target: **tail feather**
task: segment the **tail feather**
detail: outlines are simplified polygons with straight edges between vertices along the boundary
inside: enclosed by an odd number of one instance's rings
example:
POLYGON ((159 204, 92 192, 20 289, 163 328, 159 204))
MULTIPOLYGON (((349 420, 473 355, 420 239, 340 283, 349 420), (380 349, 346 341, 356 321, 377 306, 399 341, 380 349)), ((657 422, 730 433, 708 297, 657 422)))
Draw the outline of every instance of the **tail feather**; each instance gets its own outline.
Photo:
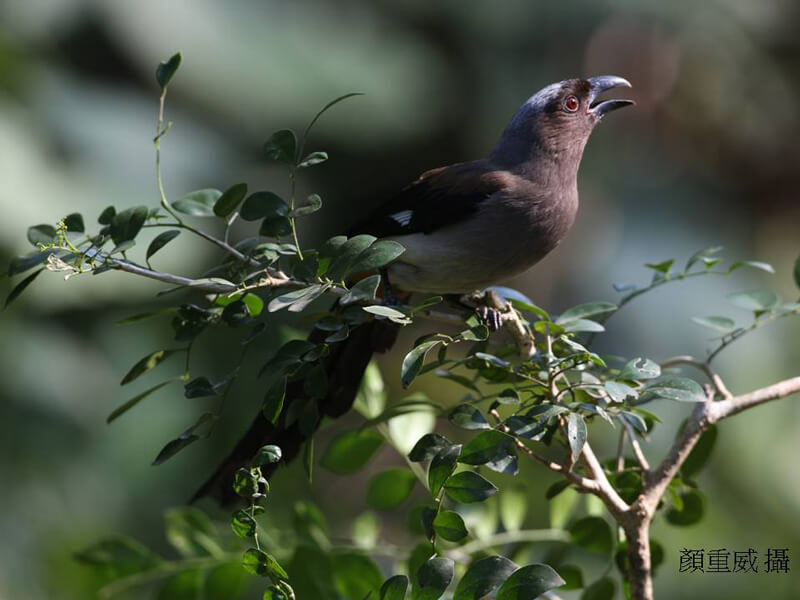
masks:
MULTIPOLYGON (((297 420, 287 427, 285 417, 292 403, 301 402, 307 398, 304 388, 304 381, 290 382, 287 386, 283 410, 277 424, 271 423, 259 412, 244 435, 208 479, 191 498, 190 503, 207 496, 215 499, 223 506, 233 504, 237 498, 232 487, 235 471, 247 464, 261 447, 267 444, 275 444, 282 449, 282 460, 277 464, 261 470, 268 479, 278 465, 291 462, 297 456, 309 435, 300 431, 297 420)), ((347 339, 332 346, 330 354, 322 360, 328 377, 328 387, 326 396, 318 401, 319 415, 334 418, 341 416, 350 409, 354 401, 366 368, 374 353, 386 351, 391 348, 397 337, 399 326, 386 320, 373 320, 352 330, 347 339)), ((309 337, 309 342, 320 343, 327 334, 315 329, 309 337)))

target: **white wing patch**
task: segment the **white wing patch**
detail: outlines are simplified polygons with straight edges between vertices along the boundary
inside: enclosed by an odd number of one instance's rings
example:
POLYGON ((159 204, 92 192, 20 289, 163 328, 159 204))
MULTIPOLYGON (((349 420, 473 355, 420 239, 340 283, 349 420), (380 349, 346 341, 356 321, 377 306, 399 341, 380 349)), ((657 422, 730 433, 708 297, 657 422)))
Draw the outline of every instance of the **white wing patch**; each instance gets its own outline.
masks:
POLYGON ((406 210, 390 215, 390 218, 397 222, 397 223, 403 227, 408 226, 413 216, 413 210, 406 210))

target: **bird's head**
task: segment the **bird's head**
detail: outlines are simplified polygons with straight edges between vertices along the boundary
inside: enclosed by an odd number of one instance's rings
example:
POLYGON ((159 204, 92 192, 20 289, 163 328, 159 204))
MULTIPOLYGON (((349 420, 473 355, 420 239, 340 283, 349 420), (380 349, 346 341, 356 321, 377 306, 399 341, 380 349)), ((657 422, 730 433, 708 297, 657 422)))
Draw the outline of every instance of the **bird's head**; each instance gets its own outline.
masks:
POLYGON ((594 128, 605 115, 614 110, 634 104, 632 100, 600 100, 598 96, 611 89, 632 86, 627 80, 616 76, 598 76, 585 79, 570 79, 549 85, 532 96, 521 106, 504 132, 493 154, 501 154, 505 160, 526 160, 532 151, 535 156, 544 153, 566 160, 579 161, 588 138, 594 128))

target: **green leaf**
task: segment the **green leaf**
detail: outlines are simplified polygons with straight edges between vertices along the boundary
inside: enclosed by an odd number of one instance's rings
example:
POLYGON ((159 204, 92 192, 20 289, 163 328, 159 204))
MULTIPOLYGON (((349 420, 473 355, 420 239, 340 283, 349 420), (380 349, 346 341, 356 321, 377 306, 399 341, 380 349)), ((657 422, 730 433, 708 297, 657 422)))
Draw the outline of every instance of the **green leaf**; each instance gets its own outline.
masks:
POLYGON ((245 305, 251 317, 258 317, 262 312, 264 307, 264 303, 262 299, 255 294, 251 293, 246 293, 242 299, 242 301, 245 305))
POLYGON ((325 274, 333 281, 338 281, 344 279, 351 270, 350 268, 353 262, 358 258, 360 254, 376 241, 375 236, 365 235, 357 235, 341 243, 336 245, 335 255, 325 274))
POLYGON ((257 526, 255 519, 248 514, 245 510, 240 509, 231 516, 231 528, 234 534, 238 537, 244 539, 250 538, 254 536, 256 532, 257 526))
POLYGON ((314 284, 279 296, 270 301, 267 308, 268 312, 275 312, 288 307, 289 312, 300 312, 309 304, 327 291, 328 287, 327 285, 314 284))
POLYGON ((320 151, 316 151, 309 154, 296 166, 299 168, 306 168, 320 164, 328 160, 328 153, 320 151))
POLYGON ((670 524, 678 526, 687 526, 692 525, 700 521, 704 515, 705 511, 705 498, 699 490, 691 489, 679 495, 683 502, 682 510, 678 510, 675 506, 671 507, 666 513, 666 519, 670 524))
POLYGON ((101 213, 98 218, 98 223, 104 225, 110 225, 114 216, 116 215, 116 210, 114 206, 107 206, 101 213))
POLYGON ((702 249, 694 253, 689 259, 684 270, 689 271, 694 264, 700 262, 709 263, 706 261, 712 260, 712 255, 719 253, 724 248, 721 246, 715 246, 702 249))
POLYGON ((22 294, 25 290, 45 269, 39 269, 21 281, 14 287, 5 300, 4 308, 6 308, 22 294))
POLYGON ((455 469, 458 458, 461 451, 461 445, 453 445, 442 448, 433 458, 430 464, 428 472, 428 481, 431 494, 435 499, 443 486, 455 469))
POLYGON ((362 310, 371 314, 373 314, 379 317, 387 318, 393 322, 404 325, 413 322, 403 312, 387 306, 381 305, 364 306, 362 310))
POLYGON ((248 187, 246 183, 238 183, 233 185, 223 192, 221 196, 217 199, 213 207, 214 214, 219 217, 225 218, 234 212, 246 195, 248 187))
POLYGON ((35 252, 22 256, 15 257, 10 263, 7 274, 11 276, 21 273, 43 263, 50 255, 58 253, 56 252, 58 251, 51 249, 39 252, 35 252))
POLYGON ((685 402, 704 402, 706 397, 703 388, 695 381, 691 379, 682 377, 675 377, 664 380, 661 380, 650 384, 644 389, 649 393, 661 398, 671 400, 685 402))
POLYGON ((685 479, 693 479, 702 469, 707 463, 710 458, 718 436, 718 430, 716 425, 711 425, 702 433, 699 439, 689 455, 684 462, 680 469, 681 476, 685 479))
POLYGON ((605 327, 601 324, 595 321, 587 319, 576 319, 565 322, 563 326, 565 332, 572 333, 581 333, 585 332, 598 333, 605 331, 605 327))
POLYGON ((514 441, 510 436, 498 430, 492 429, 482 432, 477 435, 464 446, 459 459, 459 462, 472 465, 481 465, 500 459, 512 451, 514 441))
POLYGON ((404 247, 397 242, 390 240, 381 240, 374 243, 367 248, 356 257, 349 266, 347 274, 357 273, 363 271, 373 270, 387 265, 405 252, 404 247))
POLYGON ((580 519, 569 526, 568 531, 570 535, 570 543, 582 548, 588 551, 610 556, 613 548, 613 536, 611 528, 605 520, 600 517, 591 516, 580 519))
POLYGON ((728 301, 734 305, 749 310, 757 312, 766 311, 776 306, 779 301, 778 297, 775 293, 768 291, 760 291, 744 292, 731 294, 727 296, 728 301))
POLYGON ((489 556, 472 563, 460 581, 454 593, 453 600, 480 600, 489 595, 494 591, 513 573, 520 568, 514 562, 502 556, 489 556))
POLYGON ((454 574, 454 563, 452 559, 441 557, 432 557, 422 564, 417 573, 416 579, 418 586, 413 591, 412 596, 412 600, 436 600, 440 598, 449 585, 453 578, 454 574))
POLYGON ((167 230, 169 231, 162 232, 151 241, 146 252, 146 261, 149 261, 152 256, 174 239, 181 233, 179 230, 167 230))
POLYGON ((489 429, 490 427, 485 418, 478 408, 469 404, 460 404, 450 411, 448 418, 450 422, 464 429, 470 430, 489 429))
POLYGON ((53 243, 56 236, 56 229, 52 225, 46 224, 42 224, 30 227, 27 229, 27 240, 33 245, 38 247, 39 244, 45 244, 45 245, 53 243))
POLYGON ((114 577, 120 577, 153 569, 161 565, 163 559, 135 540, 122 536, 114 536, 102 540, 75 554, 75 558, 80 562, 86 564, 106 567, 114 577))
POLYGON ((254 467, 278 463, 282 456, 282 450, 276 445, 270 444, 262 447, 256 454, 251 463, 254 467))
POLYGON ((409 582, 408 576, 402 575, 395 575, 386 580, 380 588, 380 593, 379 600, 405 600, 406 592, 409 582))
POLYGON ((241 218, 247 221, 253 221, 266 218, 284 217, 288 216, 289 208, 285 201, 275 193, 266 191, 259 191, 252 194, 247 197, 241 207, 240 212, 241 218))
POLYGON ((399 468, 393 468, 379 473, 370 479, 367 492, 367 504, 374 508, 381 510, 391 510, 405 501, 412 491, 416 478, 411 471, 399 468))
POLYGON ((562 585, 564 590, 569 590, 580 589, 584 587, 583 576, 582 571, 577 566, 566 564, 568 565, 558 565, 557 569, 558 575, 565 581, 562 585))
POLYGON ((378 287, 381 280, 381 275, 375 274, 364 279, 353 285, 347 293, 341 298, 340 303, 345 305, 360 301, 370 301, 375 299, 378 287))
POLYGON ((382 443, 383 439, 381 435, 371 430, 362 431, 356 430, 350 430, 342 433, 332 440, 325 451, 320 461, 321 466, 339 475, 352 474, 364 467, 371 459, 382 443))
POLYGON ((168 542, 183 556, 188 557, 208 555, 219 556, 223 551, 216 539, 216 533, 213 523, 203 511, 193 507, 180 507, 167 510, 164 515, 165 535, 168 542))
POLYGON ((436 535, 446 540, 454 542, 461 540, 469 534, 461 516, 457 513, 453 511, 440 511, 433 520, 433 527, 436 535))
POLYGON ((128 384, 143 374, 155 368, 164 360, 176 352, 175 350, 158 350, 147 355, 138 361, 123 378, 120 385, 128 384))
POLYGON ((191 569, 175 574, 168 578, 160 588, 155 600, 195 600, 202 596, 205 576, 204 571, 200 569, 191 569))
POLYGON ((565 581, 549 566, 545 564, 532 564, 521 568, 512 573, 501 586, 497 594, 496 600, 526 600, 536 598, 550 590, 564 585, 565 581))
POLYGON ((242 560, 242 567, 248 572, 255 575, 268 576, 275 581, 288 580, 288 575, 286 572, 276 560, 273 556, 261 550, 254 548, 250 548, 245 553, 242 560))
POLYGON ((162 91, 168 85, 180 65, 182 58, 181 53, 176 53, 167 60, 160 63, 159 64, 156 70, 156 80, 162 91))
POLYGON ((420 462, 433 457, 443 449, 452 446, 452 442, 443 436, 435 433, 429 433, 422 436, 416 443, 408 455, 409 459, 413 462, 420 462))
POLYGON ((693 317, 692 321, 706 327, 725 333, 729 333, 736 328, 736 323, 730 318, 719 316, 710 316, 706 317, 693 317))
POLYGON ((618 305, 607 302, 592 302, 578 305, 569 309, 560 315, 556 321, 556 323, 561 325, 578 320, 615 311, 618 309, 618 305))
POLYGON ((413 349, 404 357, 401 368, 401 380, 403 388, 407 388, 418 374, 424 363, 427 353, 433 348, 441 342, 439 340, 423 342, 413 349))
POLYGON ((356 546, 366 549, 374 550, 378 541, 380 526, 377 517, 373 511, 366 511, 353 520, 351 530, 351 536, 356 546))
POLYGON ((266 237, 270 237, 279 238, 288 235, 292 230, 290 220, 286 217, 269 217, 264 219, 259 227, 259 235, 266 237))
POLYGON ((623 383, 612 381, 606 381, 603 385, 604 388, 613 402, 624 402, 629 397, 638 398, 638 393, 635 389, 628 385, 623 383))
POLYGON ((554 483, 546 490, 545 497, 547 500, 551 500, 557 496, 566 489, 570 487, 571 483, 567 480, 561 480, 554 483))
POLYGON ((773 275, 775 272, 774 268, 769 264, 764 262, 756 261, 741 261, 732 263, 728 270, 728 273, 732 273, 734 271, 744 267, 748 267, 753 268, 764 271, 773 275))
POLYGON ((109 252, 109 256, 126 252, 135 246, 136 243, 135 240, 128 240, 121 243, 116 246, 109 252))
POLYGON ((444 486, 445 492, 449 497, 457 502, 466 503, 480 502, 485 500, 497 492, 497 487, 480 475, 472 471, 462 471, 450 477, 444 486))
POLYGON ((219 190, 208 188, 191 192, 171 205, 177 211, 189 215, 201 217, 215 217, 214 206, 223 193, 219 190))
POLYGON ((72 213, 67 215, 63 220, 66 230, 70 232, 81 233, 85 232, 85 228, 83 218, 80 213, 72 213))
POLYGON ((331 555, 335 586, 341 595, 348 600, 362 600, 378 592, 383 581, 383 577, 380 570, 373 560, 358 552, 350 551, 336 552, 331 555))
POLYGON ((581 600, 614 600, 616 591, 614 581, 608 577, 604 577, 596 581, 586 588, 584 592, 581 596, 581 600))
POLYGON ((110 423, 123 414, 135 406, 144 399, 163 387, 173 382, 175 380, 168 380, 148 389, 127 401, 121 405, 109 414, 106 420, 106 423, 110 423))
POLYGON ((289 216, 296 217, 304 216, 315 213, 322 208, 322 198, 317 194, 312 194, 307 197, 307 203, 304 205, 296 208, 290 212, 289 216))
POLYGON ((288 164, 294 164, 296 159, 297 149, 297 140, 294 131, 288 130, 280 130, 272 134, 264 145, 264 152, 269 159, 288 164))
POLYGON ((567 418, 567 437, 571 452, 573 462, 577 460, 586 442, 587 434, 587 429, 585 421, 581 415, 572 411, 567 418))
POLYGON ((670 259, 659 263, 649 263, 645 264, 646 267, 652 269, 657 272, 657 274, 661 275, 665 277, 669 275, 674 264, 674 259, 670 259))
POLYGON ((110 226, 110 232, 113 242, 117 245, 121 244, 126 241, 135 239, 148 217, 149 211, 146 206, 136 206, 118 213, 112 218, 110 226))
POLYGON ((152 463, 153 466, 158 466, 172 457, 189 445, 201 438, 193 432, 202 425, 209 421, 217 418, 217 415, 210 413, 203 413, 193 425, 186 430, 177 438, 167 443, 162 449, 152 463))
POLYGON ((621 379, 639 380, 656 378, 662 373, 659 365, 649 359, 643 358, 636 358, 627 363, 623 368, 620 374, 621 379))

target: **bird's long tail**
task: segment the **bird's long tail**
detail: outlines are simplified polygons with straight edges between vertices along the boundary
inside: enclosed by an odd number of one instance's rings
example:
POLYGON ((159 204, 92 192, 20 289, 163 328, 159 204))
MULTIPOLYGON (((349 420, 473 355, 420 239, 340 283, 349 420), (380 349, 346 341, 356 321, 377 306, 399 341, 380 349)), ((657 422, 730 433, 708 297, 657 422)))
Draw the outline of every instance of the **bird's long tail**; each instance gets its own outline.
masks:
MULTIPOLYGON (((290 406, 295 403, 304 403, 309 400, 302 380, 287 383, 283 409, 277 423, 273 424, 264 417, 260 411, 247 431, 210 477, 194 494, 190 502, 206 496, 214 498, 223 506, 231 504, 237 499, 232 486, 235 472, 241 467, 247 465, 261 447, 268 444, 275 444, 281 448, 282 457, 280 462, 267 468, 262 467, 262 472, 267 479, 278 465, 292 461, 299 453, 310 434, 302 432, 297 419, 287 425, 286 419, 290 406)), ((314 430, 324 416, 334 418, 339 417, 349 410, 354 401, 366 368, 374 353, 384 352, 391 348, 397 337, 399 326, 387 320, 372 320, 353 329, 346 340, 331 345, 329 354, 321 360, 327 375, 327 393, 322 399, 316 399, 319 417, 314 430)), ((309 337, 309 342, 320 344, 329 333, 314 329, 309 337)))

